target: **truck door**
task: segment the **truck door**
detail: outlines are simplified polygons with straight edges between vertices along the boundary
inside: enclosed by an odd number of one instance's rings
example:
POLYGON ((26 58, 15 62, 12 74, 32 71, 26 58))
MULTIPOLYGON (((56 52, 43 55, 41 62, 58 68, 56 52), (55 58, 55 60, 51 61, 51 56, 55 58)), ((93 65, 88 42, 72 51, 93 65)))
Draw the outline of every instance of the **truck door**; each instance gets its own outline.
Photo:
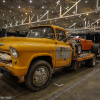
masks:
POLYGON ((72 55, 71 52, 72 49, 71 48, 68 44, 63 42, 62 40, 66 38, 66 36, 65 31, 57 29, 56 30, 56 37, 57 39, 55 43, 56 43, 56 53, 55 57, 56 55, 55 59, 56 58, 55 62, 56 60, 55 65, 56 63, 55 67, 66 66, 66 65, 70 65, 71 63, 72 56, 70 55, 72 55))

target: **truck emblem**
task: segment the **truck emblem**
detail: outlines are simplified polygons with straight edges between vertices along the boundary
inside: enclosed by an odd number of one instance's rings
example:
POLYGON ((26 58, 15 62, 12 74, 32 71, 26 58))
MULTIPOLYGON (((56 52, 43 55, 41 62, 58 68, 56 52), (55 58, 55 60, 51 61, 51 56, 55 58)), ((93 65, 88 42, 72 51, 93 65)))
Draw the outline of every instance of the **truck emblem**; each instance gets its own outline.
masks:
POLYGON ((4 46, 6 44, 0 43, 0 46, 4 46))

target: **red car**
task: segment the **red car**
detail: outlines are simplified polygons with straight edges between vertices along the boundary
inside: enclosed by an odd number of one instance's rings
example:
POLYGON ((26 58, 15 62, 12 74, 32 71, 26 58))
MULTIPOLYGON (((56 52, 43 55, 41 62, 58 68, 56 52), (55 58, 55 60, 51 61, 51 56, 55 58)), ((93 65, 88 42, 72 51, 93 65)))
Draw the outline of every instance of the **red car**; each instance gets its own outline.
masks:
POLYGON ((93 40, 89 40, 78 38, 74 38, 73 40, 72 38, 72 42, 74 39, 75 43, 76 51, 79 55, 82 51, 91 51, 91 52, 96 54, 96 55, 100 54, 100 45, 95 44, 91 41, 93 40))

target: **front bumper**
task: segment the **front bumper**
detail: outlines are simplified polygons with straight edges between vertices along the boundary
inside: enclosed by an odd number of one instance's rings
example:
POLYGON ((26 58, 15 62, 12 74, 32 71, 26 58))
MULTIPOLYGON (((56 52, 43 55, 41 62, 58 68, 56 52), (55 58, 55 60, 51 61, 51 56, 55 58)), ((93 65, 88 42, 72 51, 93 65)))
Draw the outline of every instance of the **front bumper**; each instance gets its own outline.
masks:
POLYGON ((0 73, 1 73, 6 76, 9 77, 10 77, 11 74, 10 73, 12 72, 3 66, 1 67, 0 65, 0 73))
POLYGON ((0 62, 0 73, 2 73, 6 75, 6 74, 10 74, 17 77, 21 76, 25 76, 27 72, 28 68, 27 70, 27 67, 15 66, 9 66, 0 62))

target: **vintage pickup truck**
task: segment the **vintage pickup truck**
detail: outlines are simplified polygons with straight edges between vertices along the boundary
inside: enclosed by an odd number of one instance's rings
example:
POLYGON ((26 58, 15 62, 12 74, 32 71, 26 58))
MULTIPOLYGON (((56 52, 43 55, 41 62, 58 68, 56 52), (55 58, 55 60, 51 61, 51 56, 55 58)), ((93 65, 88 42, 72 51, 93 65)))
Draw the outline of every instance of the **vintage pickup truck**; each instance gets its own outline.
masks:
MULTIPOLYGON (((0 39, 0 73, 2 73, 5 75, 13 75, 19 78, 20 79, 24 78, 26 86, 31 90, 33 91, 37 91, 42 89, 46 87, 50 81, 53 72, 56 68, 60 68, 64 66, 70 66, 72 63, 72 58, 75 53, 75 47, 70 43, 68 41, 66 37, 67 34, 65 29, 57 26, 49 25, 41 25, 43 26, 38 26, 30 28, 30 30, 27 36, 28 37, 4 37, 0 39)), ((95 65, 95 57, 94 55, 92 59, 90 56, 91 59, 91 61, 90 59, 92 65, 95 65)), ((89 60, 89 57, 88 58, 89 60)))

